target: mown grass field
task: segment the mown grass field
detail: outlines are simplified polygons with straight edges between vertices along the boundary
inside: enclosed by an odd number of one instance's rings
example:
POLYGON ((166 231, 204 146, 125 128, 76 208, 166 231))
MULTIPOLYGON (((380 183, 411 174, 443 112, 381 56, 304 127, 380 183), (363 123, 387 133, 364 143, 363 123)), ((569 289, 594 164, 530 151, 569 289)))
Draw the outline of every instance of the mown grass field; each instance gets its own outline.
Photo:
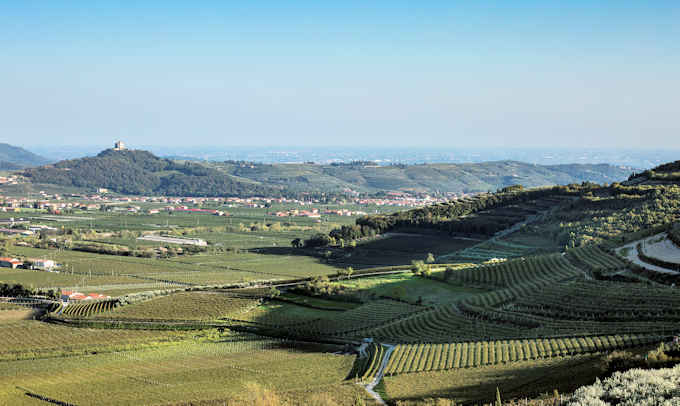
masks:
POLYGON ((416 276, 410 273, 402 273, 388 276, 345 280, 333 283, 363 292, 368 295, 381 296, 385 296, 414 303, 414 302, 421 301, 423 305, 451 303, 467 298, 473 295, 486 292, 486 290, 460 286, 456 286, 416 276))

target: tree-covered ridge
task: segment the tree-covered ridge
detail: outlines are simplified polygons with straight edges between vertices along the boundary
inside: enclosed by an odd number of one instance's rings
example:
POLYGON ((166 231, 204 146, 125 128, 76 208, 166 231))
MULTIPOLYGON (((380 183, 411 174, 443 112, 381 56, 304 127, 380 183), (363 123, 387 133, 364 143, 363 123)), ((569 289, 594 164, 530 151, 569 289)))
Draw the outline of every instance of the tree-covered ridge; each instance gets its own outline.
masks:
POLYGON ((492 194, 484 194, 473 197, 385 215, 366 216, 357 219, 355 225, 343 227, 331 232, 331 237, 338 239, 351 240, 392 231, 419 231, 430 230, 454 234, 491 235, 525 219, 529 216, 536 215, 573 196, 578 196, 583 186, 571 185, 525 190, 520 186, 509 187, 492 194))
POLYGON ((26 150, 22 148, 4 143, 0 143, 0 169, 11 170, 24 168, 32 166, 44 165, 50 161, 43 157, 26 150))
POLYGON ((664 184, 680 182, 680 160, 672 162, 666 163, 640 173, 633 173, 628 179, 626 183, 629 184, 664 184))
POLYGON ((192 162, 180 162, 159 158, 147 151, 135 150, 119 151, 108 149, 93 157, 61 161, 55 164, 27 170, 22 174, 36 183, 44 183, 78 187, 95 188, 102 187, 117 192, 128 194, 192 195, 199 196, 231 196, 275 194, 279 191, 258 184, 238 181, 220 171, 192 162))
POLYGON ((349 241, 392 231, 402 231, 419 233, 436 231, 456 235, 464 234, 490 236, 513 225, 524 225, 513 231, 530 235, 538 235, 559 247, 573 247, 610 242, 619 244, 635 233, 661 226, 669 226, 680 219, 680 187, 676 185, 651 185, 629 186, 618 184, 607 186, 584 184, 525 190, 513 188, 471 198, 404 211, 388 215, 377 215, 362 217, 356 220, 356 224, 331 231, 330 236, 335 240, 349 241))

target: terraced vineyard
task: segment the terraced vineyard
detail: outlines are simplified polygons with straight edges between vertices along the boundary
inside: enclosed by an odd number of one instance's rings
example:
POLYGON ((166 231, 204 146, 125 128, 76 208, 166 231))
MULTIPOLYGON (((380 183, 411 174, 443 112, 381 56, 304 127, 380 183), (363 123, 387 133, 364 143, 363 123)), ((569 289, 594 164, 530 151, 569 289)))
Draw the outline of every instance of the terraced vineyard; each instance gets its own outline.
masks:
POLYGON ((660 340, 662 336, 631 334, 627 335, 593 336, 562 338, 515 340, 502 340, 456 343, 426 344, 398 345, 391 356, 386 369, 386 375, 443 370, 459 368, 470 368, 524 361, 606 352, 652 343, 660 340))
POLYGON ((615 256, 609 254, 597 246, 586 246, 568 250, 566 254, 569 259, 576 264, 583 265, 592 271, 607 271, 618 270, 626 267, 626 264, 622 260, 615 256))
POLYGON ((86 317, 100 313, 110 311, 116 308, 121 303, 116 299, 111 300, 102 300, 70 304, 62 309, 61 315, 68 317, 86 317))
POLYGON ((370 381, 379 371, 386 353, 385 347, 378 343, 369 343, 364 352, 360 354, 355 361, 347 379, 350 379, 362 381, 370 381))
POLYGON ((472 340, 487 336, 515 337, 521 332, 516 327, 486 322, 465 317, 453 305, 445 305, 429 309, 392 322, 386 325, 355 332, 355 337, 372 337, 382 342, 393 343, 441 342, 472 340))
POLYGON ((514 311, 560 320, 590 320, 603 322, 610 321, 625 321, 634 322, 641 320, 676 321, 680 320, 680 296, 674 288, 668 287, 653 287, 637 284, 594 281, 580 281, 556 286, 547 286, 543 289, 521 298, 511 307, 514 311))
POLYGON ((552 254, 540 256, 513 260, 495 265, 486 265, 475 268, 469 268, 454 272, 447 281, 463 284, 502 287, 510 287, 529 282, 566 279, 583 273, 560 254, 552 254))
POLYGON ((183 292, 170 295, 157 297, 146 301, 121 307, 112 311, 98 313, 95 317, 104 319, 153 320, 206 320, 229 316, 236 312, 242 311, 250 307, 257 306, 261 301, 257 298, 251 298, 225 292, 211 292, 183 292))
POLYGON ((376 300, 368 303, 354 309, 342 312, 307 323, 294 326, 281 326, 292 332, 307 335, 319 336, 334 335, 352 335, 359 334, 371 327, 383 324, 425 311, 426 308, 398 302, 390 300, 376 300))

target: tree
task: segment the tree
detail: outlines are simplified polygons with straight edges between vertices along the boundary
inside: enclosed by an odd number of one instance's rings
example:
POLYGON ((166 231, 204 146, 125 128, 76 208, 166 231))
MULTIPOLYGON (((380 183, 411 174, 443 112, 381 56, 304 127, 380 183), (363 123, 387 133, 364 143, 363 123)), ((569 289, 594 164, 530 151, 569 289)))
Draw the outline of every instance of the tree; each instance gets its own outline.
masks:
POLYGON ((0 256, 8 256, 10 255, 11 243, 9 239, 5 239, 0 246, 0 256))
POLYGON ((424 263, 431 264, 435 262, 435 258, 433 254, 432 253, 428 253, 426 258, 424 263))
POLYGON ((271 287, 268 292, 267 295, 268 298, 275 298, 279 296, 280 296, 281 292, 275 287, 271 287))

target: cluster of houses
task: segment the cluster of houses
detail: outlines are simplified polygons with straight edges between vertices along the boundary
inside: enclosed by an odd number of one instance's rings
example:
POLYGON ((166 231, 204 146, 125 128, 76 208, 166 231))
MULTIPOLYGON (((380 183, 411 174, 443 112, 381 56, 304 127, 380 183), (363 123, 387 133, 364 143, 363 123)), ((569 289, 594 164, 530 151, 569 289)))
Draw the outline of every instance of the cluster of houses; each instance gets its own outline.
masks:
POLYGON ((368 213, 361 211, 353 211, 345 209, 329 209, 322 212, 316 208, 312 208, 308 210, 299 210, 295 209, 284 211, 279 211, 268 214, 278 217, 299 217, 320 218, 322 214, 328 215, 343 216, 350 216, 365 215, 368 213))
POLYGON ((96 300, 110 299, 110 296, 102 295, 103 294, 94 293, 84 294, 80 292, 67 290, 63 290, 61 293, 61 300, 64 302, 73 301, 96 300))
MULTIPOLYGON (((228 216, 229 214, 223 211, 212 209, 189 208, 188 206, 175 206, 177 207, 170 206, 166 206, 163 210, 170 212, 183 212, 199 214, 208 214, 220 216, 228 216)), ((155 210, 153 210, 149 210, 149 214, 155 214, 151 212, 155 210)), ((159 211, 157 210, 154 211, 157 213, 159 211)))
POLYGON ((13 175, 8 175, 10 176, 0 176, 0 185, 4 185, 7 184, 11 185, 18 184, 19 180, 17 176, 13 175))
POLYGON ((151 241, 169 244, 189 245, 200 246, 206 246, 208 245, 206 241, 202 239, 194 238, 188 238, 172 237, 155 235, 151 234, 138 237, 137 240, 142 240, 151 241))
POLYGON ((0 267, 5 268, 17 269, 18 268, 27 268, 47 271, 51 271, 56 268, 56 264, 53 260, 32 258, 22 261, 16 258, 4 257, 0 257, 0 267))

